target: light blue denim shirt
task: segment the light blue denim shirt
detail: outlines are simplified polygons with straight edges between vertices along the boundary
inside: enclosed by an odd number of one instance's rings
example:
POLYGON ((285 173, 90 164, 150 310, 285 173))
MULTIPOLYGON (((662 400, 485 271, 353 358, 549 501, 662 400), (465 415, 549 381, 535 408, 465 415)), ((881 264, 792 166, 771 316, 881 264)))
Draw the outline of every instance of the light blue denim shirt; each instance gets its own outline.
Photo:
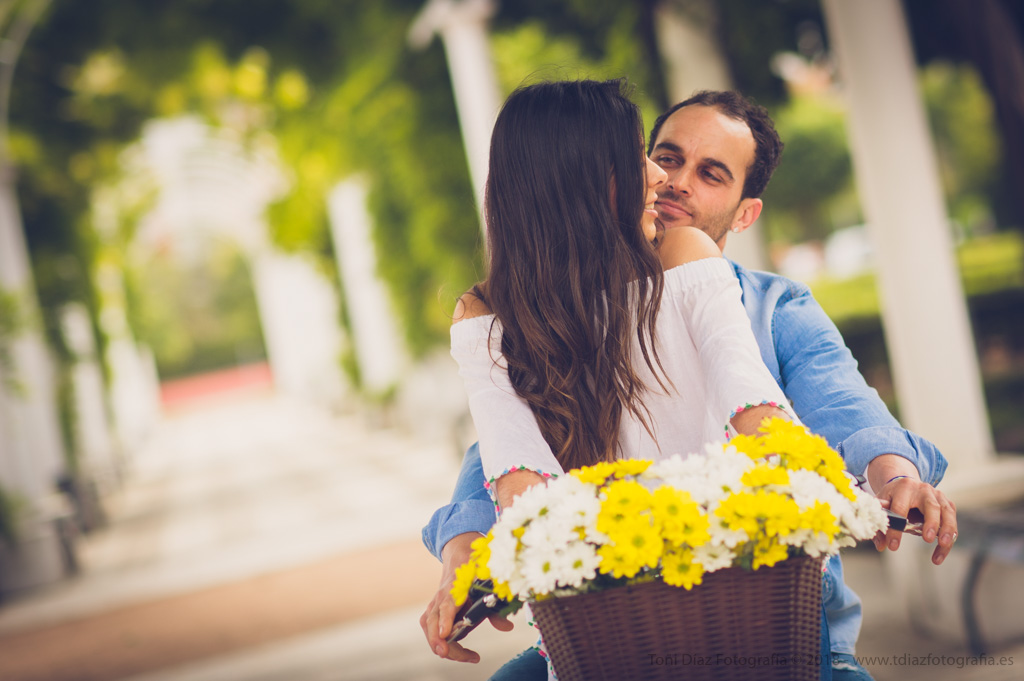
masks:
MULTIPOLYGON (((821 435, 842 455, 851 473, 861 476, 870 460, 883 453, 899 454, 915 464, 922 480, 936 486, 945 472, 947 461, 933 444, 900 426, 872 387, 867 385, 841 335, 804 285, 775 274, 748 270, 732 262, 743 293, 743 301, 764 362, 785 393, 798 417, 812 431, 821 435)), ((494 507, 485 488, 478 445, 474 444, 466 453, 451 503, 437 510, 421 534, 425 545, 439 560, 442 547, 452 538, 466 532, 486 533, 495 520, 494 507)), ((842 563, 837 555, 829 560, 823 582, 823 600, 832 652, 853 654, 862 621, 860 598, 843 582, 842 563)))

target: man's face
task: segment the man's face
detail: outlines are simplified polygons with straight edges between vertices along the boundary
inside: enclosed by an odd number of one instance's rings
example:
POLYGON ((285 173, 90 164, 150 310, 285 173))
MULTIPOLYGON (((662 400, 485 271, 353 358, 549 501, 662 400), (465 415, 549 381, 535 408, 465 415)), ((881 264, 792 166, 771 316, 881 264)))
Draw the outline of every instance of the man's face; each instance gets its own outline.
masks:
POLYGON ((754 158, 755 145, 751 131, 744 122, 727 117, 714 108, 701 105, 691 105, 678 110, 665 121, 655 142, 650 158, 667 173, 667 181, 658 190, 659 197, 656 205, 661 225, 667 229, 682 226, 695 226, 709 235, 720 247, 724 246, 725 238, 731 228, 743 229, 750 224, 744 218, 749 202, 756 201, 759 214, 760 202, 756 199, 741 199, 746 173, 754 158))

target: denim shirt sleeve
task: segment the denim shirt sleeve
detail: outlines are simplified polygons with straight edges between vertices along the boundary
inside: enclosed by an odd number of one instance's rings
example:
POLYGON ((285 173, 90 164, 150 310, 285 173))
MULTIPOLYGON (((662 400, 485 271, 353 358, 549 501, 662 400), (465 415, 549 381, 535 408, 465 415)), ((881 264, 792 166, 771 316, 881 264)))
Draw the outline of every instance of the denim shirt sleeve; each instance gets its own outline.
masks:
POLYGON ((886 453, 903 456, 915 464, 923 481, 935 485, 941 480, 947 465, 946 460, 934 445, 916 434, 901 427, 873 388, 866 383, 838 330, 808 290, 790 292, 790 298, 779 301, 772 318, 772 331, 782 387, 791 401, 795 412, 807 427, 826 438, 843 457, 852 473, 860 475, 874 457, 886 453))
POLYGON ((422 540, 427 549, 441 561, 441 552, 446 543, 457 535, 468 532, 478 532, 484 534, 489 531, 495 520, 494 506, 484 486, 484 476, 478 443, 474 443, 466 452, 453 495, 451 503, 436 510, 428 523, 422 530, 422 540))

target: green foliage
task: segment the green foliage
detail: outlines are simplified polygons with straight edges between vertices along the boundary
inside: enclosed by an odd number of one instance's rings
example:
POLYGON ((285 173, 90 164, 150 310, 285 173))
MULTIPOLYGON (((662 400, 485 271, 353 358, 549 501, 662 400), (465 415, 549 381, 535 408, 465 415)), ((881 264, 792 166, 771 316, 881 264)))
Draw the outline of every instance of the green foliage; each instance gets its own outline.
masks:
POLYGON ((770 68, 771 56, 781 52, 798 53, 809 59, 824 57, 824 24, 820 0, 729 0, 729 2, 712 2, 718 14, 718 36, 729 65, 734 87, 766 106, 775 107, 785 102, 788 98, 784 83, 770 68))
POLYGON ((1024 289, 1024 237, 1018 232, 1003 232, 996 234, 976 238, 966 242, 958 249, 957 257, 966 295, 970 297, 1010 289, 1024 289))
POLYGON ((778 131, 785 145, 781 162, 763 196, 766 205, 765 222, 772 240, 796 242, 824 238, 832 231, 831 208, 852 190, 852 168, 845 127, 845 112, 840 102, 827 95, 800 95, 793 97, 773 115, 778 131))
POLYGON ((948 62, 934 62, 922 69, 920 84, 937 150, 940 174, 951 217, 971 233, 975 228, 988 226, 992 220, 992 205, 996 189, 997 171, 1001 163, 1000 142, 992 102, 975 70, 969 66, 952 64, 948 62))
MULTIPOLYGON (((76 242, 76 232, 93 233, 89 213, 90 189, 116 176, 120 149, 136 138, 146 118, 199 112, 213 125, 240 130, 246 140, 271 131, 292 174, 291 193, 270 212, 272 238, 283 249, 329 254, 324 202, 332 184, 352 173, 365 173, 384 199, 373 206, 378 220, 393 219, 379 238, 383 268, 404 312, 414 347, 435 342, 448 323, 429 302, 443 282, 461 290, 476 278, 477 227, 442 51, 436 45, 424 54, 412 54, 404 39, 409 22, 422 3, 414 0, 379 2, 217 2, 185 0, 146 7, 99 0, 86 7, 78 3, 58 4, 26 53, 24 68, 34 79, 18 81, 13 118, 28 181, 22 189, 28 232, 38 237, 31 247, 36 266, 58 273, 58 266, 46 263, 49 251, 72 255, 80 263, 73 277, 41 277, 40 289, 49 309, 85 290, 88 303, 96 245, 76 242)), ((122 246, 132 239, 131 228, 119 236, 122 246)))
MULTIPOLYGON (((967 241, 957 249, 957 260, 965 294, 970 298, 1010 289, 1024 289, 1024 240, 1018 232, 1004 232, 967 241)), ((842 280, 822 278, 811 285, 815 297, 827 314, 840 327, 859 321, 879 318, 880 310, 875 275, 869 273, 842 280)))
MULTIPOLYGON (((569 40, 577 47, 580 56, 586 61, 601 61, 611 56, 613 46, 621 35, 637 35, 640 17, 636 3, 624 3, 619 0, 562 0, 558 2, 547 0, 518 0, 514 2, 501 2, 494 23, 496 32, 500 33, 527 23, 535 23, 544 27, 545 34, 554 41, 569 40)), ((552 62, 556 65, 574 67, 575 62, 552 62)), ((630 51, 636 50, 632 45, 630 51)))
POLYGON ((15 292, 0 289, 0 378, 3 388, 16 395, 24 394, 25 388, 18 376, 17 368, 12 352, 12 346, 17 336, 21 334, 28 322, 19 295, 15 292))
POLYGON ((629 20, 616 24, 617 29, 606 33, 607 46, 605 52, 595 55, 589 51, 580 37, 572 34, 552 35, 541 20, 532 19, 492 34, 492 48, 501 91, 506 96, 519 86, 544 79, 598 79, 626 78, 634 89, 633 98, 643 111, 645 123, 648 130, 660 111, 649 91, 653 90, 640 45, 631 32, 629 20))
MULTIPOLYGON (((454 299, 478 278, 482 250, 479 223, 451 95, 417 88, 405 83, 395 83, 368 102, 353 139, 362 140, 358 150, 363 161, 361 166, 369 185, 369 208, 375 222, 373 236, 378 259, 377 270, 391 286, 395 308, 403 322, 411 350, 418 354, 446 338, 454 299)), ((406 63, 410 77, 424 65, 406 63)))
MULTIPOLYGON (((16 83, 12 121, 25 180, 21 190, 41 296, 48 311, 67 300, 82 300, 95 312, 97 295, 92 287, 100 245, 90 207, 95 201, 95 188, 123 183, 121 151, 137 137, 148 118, 198 112, 212 125, 238 131, 245 142, 271 133, 290 178, 289 193, 269 208, 271 238, 279 247, 330 256, 325 197, 337 181, 353 175, 363 176, 370 188, 369 208, 374 219, 379 272, 387 282, 414 355, 445 341, 453 299, 483 275, 481 236, 442 47, 438 38, 423 52, 414 52, 407 44, 408 25, 425 4, 420 0, 357 1, 181 0, 145 6, 98 0, 90 3, 57 3, 26 49, 16 83)), ((648 122, 658 113, 642 93, 652 91, 648 55, 638 40, 641 17, 635 5, 612 0, 552 2, 501 3, 496 18, 495 54, 505 91, 544 69, 562 76, 615 77, 626 75, 639 87, 648 122)), ((114 247, 127 249, 146 200, 119 212, 114 247)), ((174 336, 161 340, 166 357, 174 356, 174 336)))
POLYGON ((234 244, 222 240, 192 245, 203 254, 193 259, 171 258, 168 253, 157 253, 128 267, 127 290, 129 294, 127 310, 138 339, 152 349, 161 377, 171 378, 216 368, 259 360, 265 357, 257 309, 247 266, 234 244))
POLYGON ((815 298, 833 321, 840 327, 853 321, 865 319, 877 319, 880 314, 880 308, 875 276, 872 272, 845 279, 821 278, 812 283, 811 287, 815 298))
MULTIPOLYGON (((764 195, 766 206, 764 221, 771 241, 794 242, 825 239, 833 230, 863 221, 854 187, 843 104, 828 94, 795 94, 772 114, 785 147, 781 163, 764 195)), ((973 68, 936 62, 922 69, 920 81, 939 162, 939 168, 951 218, 969 234, 984 232, 992 226, 991 206, 996 189, 996 175, 1000 162, 999 140, 994 121, 991 102, 973 68)))
POLYGON ((18 516, 23 505, 18 498, 0 487, 0 543, 6 544, 10 548, 16 548, 18 537, 18 516))

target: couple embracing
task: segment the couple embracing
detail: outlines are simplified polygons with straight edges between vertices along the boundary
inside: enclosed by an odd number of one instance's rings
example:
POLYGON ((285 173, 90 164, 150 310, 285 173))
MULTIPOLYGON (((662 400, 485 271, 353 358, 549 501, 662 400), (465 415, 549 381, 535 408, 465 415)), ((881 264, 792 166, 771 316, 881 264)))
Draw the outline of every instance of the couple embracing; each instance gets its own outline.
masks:
MULTIPOLYGON (((496 514, 525 489, 571 469, 619 458, 657 459, 676 453, 702 451, 704 443, 755 432, 765 417, 796 419, 827 440, 843 457, 851 473, 865 476, 877 497, 895 513, 922 512, 924 541, 937 543, 932 562, 941 564, 956 538, 956 507, 935 487, 947 462, 932 444, 900 426, 864 380, 837 330, 804 286, 774 274, 748 270, 722 257, 728 236, 751 227, 762 211, 761 195, 779 161, 783 145, 766 111, 735 92, 701 92, 669 109, 655 121, 645 153, 641 115, 619 81, 568 81, 536 83, 513 92, 498 115, 492 135, 485 207, 490 262, 488 277, 459 299, 452 319, 452 352, 464 381, 480 442, 468 450, 451 504, 437 511, 423 532, 424 543, 443 563, 440 588, 420 619, 427 641, 437 656, 474 663, 480 656, 460 644, 446 642, 456 611, 450 592, 455 569, 469 558, 471 542, 491 527, 496 514)), ((837 555, 828 561, 823 579, 823 677, 870 679, 852 657, 862 618, 859 598, 843 582, 842 565, 837 555)), ((532 647, 505 665, 492 679, 544 679, 548 662, 532 647)), ((899 548, 901 534, 891 531, 874 539, 879 550, 899 548)), ((510 629, 510 622, 494 618, 496 628, 510 629)))

